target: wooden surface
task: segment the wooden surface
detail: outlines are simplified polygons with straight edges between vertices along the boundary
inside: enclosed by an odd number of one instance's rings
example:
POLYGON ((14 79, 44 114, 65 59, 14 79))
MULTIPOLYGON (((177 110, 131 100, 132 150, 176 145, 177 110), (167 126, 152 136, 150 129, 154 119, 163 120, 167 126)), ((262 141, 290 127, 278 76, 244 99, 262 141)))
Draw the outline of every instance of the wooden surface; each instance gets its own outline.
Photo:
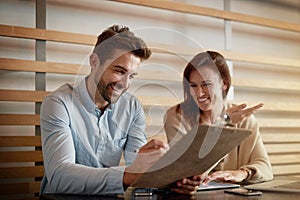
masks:
MULTIPOLYGON (((294 200, 299 199, 299 193, 277 192, 269 192, 263 191, 261 196, 248 196, 236 195, 225 193, 223 189, 219 190, 205 191, 198 192, 194 195, 182 195, 174 193, 168 193, 158 192, 160 193, 154 192, 153 196, 142 197, 138 197, 135 199, 153 199, 176 200, 188 200, 192 199, 199 200, 224 200, 222 199, 231 200, 243 200, 247 199, 271 200, 294 200)), ((120 199, 120 197, 114 196, 108 196, 86 195, 69 195, 49 194, 45 194, 40 197, 41 200, 56 200, 63 199, 67 200, 92 199, 98 200, 99 199, 103 200, 104 199, 109 200, 116 199, 120 199)), ((300 180, 297 178, 281 177, 275 179, 292 180, 300 180)), ((133 199, 135 198, 130 198, 133 199)))
MULTIPOLYGON (((225 193, 224 192, 223 190, 219 190, 215 191, 210 191, 199 193, 196 194, 192 196, 175 194, 165 195, 161 193, 157 194, 156 193, 151 196, 153 197, 140 197, 135 199, 153 199, 176 200, 188 200, 192 199, 199 200, 217 200, 221 199, 232 200, 258 199, 263 200, 296 200, 299 196, 296 194, 280 193, 268 192, 264 192, 262 196, 254 196, 250 197, 238 195, 234 195, 225 193)), ((61 199, 70 200, 89 199, 98 200, 112 200, 114 199, 119 200, 120 198, 121 197, 111 196, 97 196, 89 195, 91 196, 73 195, 63 195, 49 194, 45 194, 40 197, 40 200, 57 200, 61 199)))

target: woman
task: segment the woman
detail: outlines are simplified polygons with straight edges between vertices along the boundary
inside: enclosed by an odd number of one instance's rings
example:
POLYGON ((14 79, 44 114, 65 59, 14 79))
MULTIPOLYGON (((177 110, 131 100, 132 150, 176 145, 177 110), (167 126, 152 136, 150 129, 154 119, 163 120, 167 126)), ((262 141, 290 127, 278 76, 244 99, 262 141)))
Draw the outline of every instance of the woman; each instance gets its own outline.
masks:
MULTIPOLYGON (((228 113, 231 120, 231 124, 238 128, 251 129, 253 133, 237 147, 233 149, 215 169, 216 171, 208 175, 204 181, 206 183, 212 180, 218 180, 234 182, 252 182, 252 183, 271 180, 273 177, 271 165, 260 135, 258 123, 252 113, 263 105, 259 104, 251 108, 245 109, 246 104, 236 105, 226 104, 226 97, 231 84, 231 79, 227 64, 223 56, 216 52, 208 51, 196 55, 187 65, 184 71, 184 77, 183 81, 184 91, 184 101, 181 103, 170 108, 165 115, 165 129, 168 141, 171 145, 175 143, 181 138, 194 126, 198 124, 220 124, 225 115, 229 123, 228 113)), ((197 177, 203 179, 203 175, 197 177)), ((182 185, 179 181, 178 186, 182 185)), ((198 179, 194 176, 194 180, 198 179)))

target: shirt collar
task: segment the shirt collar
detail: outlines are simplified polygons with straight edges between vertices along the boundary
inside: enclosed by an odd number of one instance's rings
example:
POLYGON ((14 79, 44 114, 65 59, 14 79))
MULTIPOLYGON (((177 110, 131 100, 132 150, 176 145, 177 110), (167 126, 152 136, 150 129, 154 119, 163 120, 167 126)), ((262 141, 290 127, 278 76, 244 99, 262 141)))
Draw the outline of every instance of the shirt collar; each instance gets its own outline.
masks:
MULTIPOLYGON (((76 84, 75 89, 76 92, 79 97, 80 97, 81 101, 85 108, 91 112, 96 112, 97 108, 99 110, 98 108, 90 96, 87 89, 86 80, 87 77, 84 78, 76 84)), ((114 106, 113 104, 109 104, 106 110, 110 111, 112 110, 114 106)))
POLYGON ((82 81, 77 82, 76 87, 75 85, 75 90, 77 94, 81 101, 81 102, 86 109, 91 112, 95 112, 95 110, 96 106, 94 102, 91 98, 88 92, 86 84, 86 78, 88 77, 86 77, 81 80, 82 81))

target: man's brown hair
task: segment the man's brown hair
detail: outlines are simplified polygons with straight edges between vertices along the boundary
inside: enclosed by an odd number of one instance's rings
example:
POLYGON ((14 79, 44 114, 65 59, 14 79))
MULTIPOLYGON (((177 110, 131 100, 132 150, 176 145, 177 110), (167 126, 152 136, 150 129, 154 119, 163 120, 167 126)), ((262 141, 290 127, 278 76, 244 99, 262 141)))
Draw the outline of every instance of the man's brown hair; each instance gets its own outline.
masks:
POLYGON ((130 31, 128 27, 124 26, 117 25, 113 25, 105 30, 99 35, 96 43, 93 52, 97 54, 101 63, 103 63, 113 55, 113 51, 117 49, 121 50, 125 50, 126 52, 130 52, 141 59, 141 61, 145 60, 149 58, 152 52, 151 51, 147 46, 145 42, 140 38, 135 36, 133 32, 130 31))

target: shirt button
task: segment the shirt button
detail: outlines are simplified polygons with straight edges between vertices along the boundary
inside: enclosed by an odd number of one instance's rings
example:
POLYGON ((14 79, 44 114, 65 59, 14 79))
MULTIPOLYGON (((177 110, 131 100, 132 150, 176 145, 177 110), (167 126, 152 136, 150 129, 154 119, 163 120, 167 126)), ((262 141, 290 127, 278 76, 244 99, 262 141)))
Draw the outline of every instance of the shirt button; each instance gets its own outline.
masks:
POLYGON ((99 109, 97 108, 95 108, 95 110, 97 117, 99 117, 101 113, 99 109))

